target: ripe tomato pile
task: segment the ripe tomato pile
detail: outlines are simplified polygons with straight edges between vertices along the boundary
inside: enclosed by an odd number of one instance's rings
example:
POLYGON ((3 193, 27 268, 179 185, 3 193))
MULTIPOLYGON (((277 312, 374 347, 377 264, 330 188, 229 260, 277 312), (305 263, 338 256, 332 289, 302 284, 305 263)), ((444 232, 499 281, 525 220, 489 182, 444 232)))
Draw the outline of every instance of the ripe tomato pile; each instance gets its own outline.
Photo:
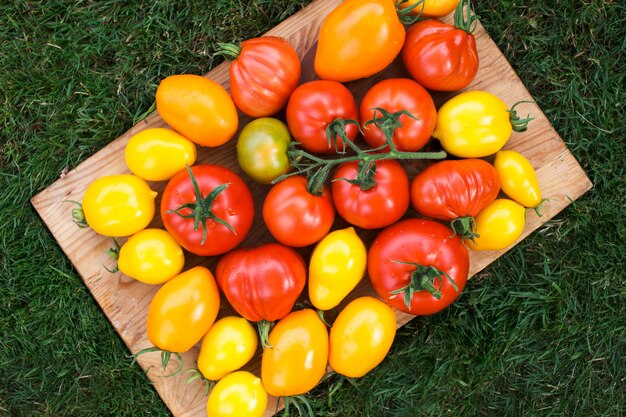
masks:
POLYGON ((149 307, 146 332, 154 346, 138 353, 160 350, 164 370, 172 354, 179 357, 179 372, 184 368, 180 354, 201 343, 195 375, 213 383, 207 403, 208 416, 262 416, 270 395, 281 397, 304 413, 311 410, 303 396, 320 382, 329 365, 335 373, 351 378, 362 377, 382 361, 391 347, 397 327, 395 310, 414 315, 432 315, 451 305, 461 294, 468 278, 470 250, 500 250, 516 242, 524 228, 527 209, 539 209, 542 199, 534 169, 526 158, 513 150, 501 150, 513 131, 523 132, 531 118, 520 119, 514 109, 487 91, 461 92, 436 109, 430 91, 456 91, 466 88, 478 73, 478 56, 472 32, 477 24, 468 0, 436 1, 346 0, 330 13, 321 26, 314 64, 319 79, 300 84, 301 64, 297 53, 285 39, 269 36, 246 40, 241 45, 221 44, 222 53, 230 58, 230 93, 215 81, 195 75, 173 75, 161 81, 156 94, 157 111, 172 129, 146 129, 130 138, 125 151, 126 163, 132 174, 101 177, 89 186, 81 203, 85 222, 99 235, 130 238, 115 252, 121 273, 150 285, 161 285, 149 307), (239 127, 238 110, 253 118, 237 136, 236 157, 245 179, 224 166, 196 163, 196 146, 216 147, 234 139, 239 127), (390 78, 374 84, 358 103, 344 83, 372 76, 389 66, 399 55, 412 78, 390 78), (239 247, 256 221, 263 221, 276 242, 254 247, 239 247), (214 271, 200 265, 183 272, 185 253, 220 258, 214 271), (364 296, 342 303, 367 274, 379 298, 364 296), (255 212, 249 181, 271 185, 259 213, 255 212), (399 160, 434 160, 411 179, 399 160), (263 349, 260 377, 239 369, 255 356, 259 345, 263 349), (147 181, 167 181, 158 210, 154 203, 156 195, 147 181), (217 319, 222 294, 238 315, 217 319), (377 236, 368 248, 358 234, 361 229, 376 230, 377 236), (454 26, 423 17, 441 17, 455 10, 454 26), (166 230, 146 228, 157 212, 166 230), (443 150, 424 152, 423 147, 435 137, 443 150), (337 215, 352 226, 332 230, 337 215), (295 306, 306 287, 308 307, 295 306), (293 248, 313 247, 307 260, 293 248), (411 205, 421 217, 404 216, 411 205), (284 121, 274 117, 284 109, 284 121))

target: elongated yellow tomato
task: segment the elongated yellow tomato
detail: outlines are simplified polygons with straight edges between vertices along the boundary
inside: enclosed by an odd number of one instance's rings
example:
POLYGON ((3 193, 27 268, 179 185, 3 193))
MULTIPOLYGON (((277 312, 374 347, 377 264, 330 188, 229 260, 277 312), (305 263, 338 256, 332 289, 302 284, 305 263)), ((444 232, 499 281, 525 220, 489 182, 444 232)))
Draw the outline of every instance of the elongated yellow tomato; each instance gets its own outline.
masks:
POLYGON ((404 27, 400 20, 393 0, 346 0, 333 10, 322 23, 314 63, 315 72, 321 79, 345 82, 367 77, 380 71, 392 63, 402 49, 406 34, 404 27))
POLYGON ((538 182, 536 173, 530 162, 524 156, 517 152, 512 150, 505 150, 497 152, 494 162, 494 166, 499 176, 502 190, 506 195, 518 203, 526 207, 535 207, 541 203, 542 197, 538 182))
POLYGON ((144 229, 130 237, 120 249, 118 259, 118 268, 125 275, 148 284, 161 284, 176 276, 182 271, 185 260, 182 248, 167 231, 160 229, 144 229))
POLYGON ((155 213, 155 205, 154 200, 157 193, 150 189, 149 185, 142 179, 133 175, 112 175, 96 179, 86 190, 82 203, 82 207, 86 221, 95 232, 105 236, 114 237, 122 237, 132 235, 148 226, 155 213))
POLYGON ((328 359, 329 339, 326 327, 315 312, 309 308, 291 313, 279 321, 271 331, 269 335, 269 341, 270 347, 264 349, 262 360, 261 376, 264 386, 268 393, 274 396, 294 396, 303 394, 315 387, 324 374, 328 359))
POLYGON ((187 138, 199 145, 211 147, 222 145, 232 138, 238 127, 238 116, 236 108, 232 99, 226 90, 216 82, 197 75, 186 74, 184 75, 172 75, 161 81, 156 93, 156 105, 159 113, 166 123, 187 138))
POLYGON ((367 263, 367 249, 352 226, 345 229, 333 231, 323 238, 317 245, 312 253, 309 268, 309 278, 308 287, 310 300, 315 307, 320 310, 328 310, 337 306, 356 286, 363 277, 367 263))
POLYGON ((258 337, 255 329, 246 319, 234 316, 227 316, 215 322, 203 339, 198 359, 198 367, 204 377, 210 380, 218 380, 243 366, 253 357, 258 345, 258 337))
POLYGON ((261 379, 246 371, 237 371, 226 376, 217 383, 213 388, 209 396, 207 403, 207 413, 208 417, 262 417, 266 410, 268 398, 267 393, 263 387, 261 379))
POLYGON ((148 181, 163 181, 168 180, 188 165, 194 165, 196 158, 196 149, 193 142, 173 130, 162 128, 150 128, 142 131, 131 137, 125 148, 125 162, 133 174, 148 181))
POLYGON ((220 298, 218 288, 212 273, 205 267, 197 266, 182 273, 167 282, 158 290, 150 304, 147 321, 147 332, 149 340, 157 347, 162 350, 172 352, 186 352, 197 343, 208 331, 214 322, 220 305, 220 298))
POLYGON ((482 210, 475 218, 476 224, 476 233, 480 236, 473 239, 475 240, 465 240, 469 247, 474 250, 498 250, 506 248, 515 242, 524 230, 525 222, 526 209, 514 201, 507 199, 496 199, 482 210))
POLYGON ((511 136, 513 130, 520 132, 526 130, 530 118, 520 119, 515 112, 514 107, 509 110, 505 103, 497 97, 484 91, 468 91, 460 94, 447 101, 438 111, 437 124, 433 136, 440 140, 441 144, 446 151, 455 156, 467 158, 478 158, 494 154, 501 149, 511 136))
POLYGON ((361 377, 366 374, 379 364, 386 356, 393 342, 396 332, 396 316, 393 310, 385 303, 373 297, 365 296, 353 300, 343 309, 334 322, 330 332, 330 342, 329 361, 330 365, 337 373, 350 377, 361 377))
MULTIPOLYGON (((421 5, 419 5, 413 9, 412 13, 417 14, 421 12, 421 17, 432 18, 437 18, 445 16, 453 12, 457 7, 459 3, 459 0, 424 0, 421 5)), ((409 0, 401 4, 402 9, 403 8, 409 7, 422 0, 409 0)))

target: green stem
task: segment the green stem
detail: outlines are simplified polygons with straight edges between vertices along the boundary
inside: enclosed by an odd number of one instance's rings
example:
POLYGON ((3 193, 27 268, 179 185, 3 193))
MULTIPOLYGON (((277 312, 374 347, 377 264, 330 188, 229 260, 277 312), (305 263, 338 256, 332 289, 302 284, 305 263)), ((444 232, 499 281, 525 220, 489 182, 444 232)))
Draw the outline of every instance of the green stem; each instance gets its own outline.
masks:
POLYGON ((469 34, 472 34, 475 30, 478 24, 479 16, 476 15, 471 5, 470 0, 461 0, 458 5, 455 11, 454 16, 454 26, 459 29, 463 30, 469 34))
POLYGON ((119 258, 119 255, 121 247, 115 238, 112 238, 114 245, 114 247, 109 248, 104 252, 116 261, 115 267, 111 269, 110 270, 107 266, 103 265, 106 270, 110 273, 115 273, 119 271, 118 263, 117 262, 119 258))
POLYGON ((517 114, 515 107, 522 103, 533 103, 530 101, 518 101, 512 106, 510 110, 507 110, 510 114, 509 118, 513 131, 518 132, 523 132, 527 130, 530 121, 535 119, 529 115, 525 118, 521 119, 517 114))
POLYGON ((273 348, 269 343, 269 333, 273 323, 269 321, 265 320, 261 320, 261 321, 257 323, 257 327, 262 348, 273 348))
POLYGON ((168 377, 174 376, 178 374, 182 371, 183 363, 183 359, 181 354, 177 352, 172 352, 161 349, 155 346, 154 346, 143 349, 132 355, 132 361, 131 365, 135 363, 137 358, 138 357, 146 353, 157 352, 161 352, 161 364, 164 372, 169 362, 172 354, 176 357, 179 363, 177 370, 170 374, 163 376, 168 377))
POLYGON ((236 44, 230 43, 219 43, 217 44, 220 49, 216 51, 216 55, 221 55, 225 57, 230 60, 234 60, 237 59, 241 51, 241 46, 236 44))
POLYGON ((433 266, 425 266, 417 263, 392 260, 392 262, 414 266, 416 269, 412 271, 409 282, 406 286, 390 292, 390 294, 403 294, 406 307, 411 310, 412 299, 415 292, 422 291, 427 291, 438 300, 443 296, 440 290, 443 283, 443 277, 447 278, 458 293, 458 287, 452 278, 445 272, 440 270, 433 266), (434 282, 438 279, 440 283, 439 287, 435 287, 434 282))
POLYGON ((77 201, 71 200, 64 200, 61 202, 68 202, 76 205, 78 207, 74 207, 71 212, 72 220, 79 228, 88 228, 89 226, 84 215, 81 203, 77 201))
POLYGON ((458 235, 464 239, 468 239, 474 242, 474 239, 479 237, 480 235, 475 232, 476 227, 476 223, 474 218, 470 216, 465 216, 454 219, 450 222, 450 226, 454 233, 451 237, 458 235))
POLYGON ((413 4, 409 6, 402 8, 402 5, 409 0, 396 0, 396 8, 399 20, 402 24, 407 25, 411 25, 419 20, 423 11, 424 5, 425 0, 420 0, 413 4), (413 13, 420 5, 422 7, 418 13, 413 13))

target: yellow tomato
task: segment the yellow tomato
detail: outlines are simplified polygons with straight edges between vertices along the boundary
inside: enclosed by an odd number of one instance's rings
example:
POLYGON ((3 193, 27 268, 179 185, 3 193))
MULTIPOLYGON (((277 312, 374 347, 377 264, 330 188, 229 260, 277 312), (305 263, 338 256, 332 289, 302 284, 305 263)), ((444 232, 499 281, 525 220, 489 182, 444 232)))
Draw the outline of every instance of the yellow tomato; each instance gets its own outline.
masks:
POLYGON ((509 110, 505 103, 497 97, 489 93, 481 91, 468 91, 460 94, 447 101, 438 111, 437 124, 433 136, 440 140, 442 146, 449 153, 456 156, 466 158, 479 158, 494 154, 502 148, 509 138, 513 130, 524 131, 529 119, 520 120, 513 109, 509 110))
POLYGON ((87 188, 82 203, 82 207, 86 221, 95 232, 105 236, 114 237, 130 236, 143 229, 151 222, 155 212, 155 205, 154 200, 157 193, 150 189, 149 185, 142 179, 133 175, 112 175, 97 179, 87 188))
POLYGON ((476 233, 480 236, 473 239, 475 240, 465 240, 469 247, 474 250, 498 250, 506 248, 515 242, 524 230, 526 210, 524 207, 513 201, 508 199, 496 199, 482 210, 475 218, 476 224, 476 233))
POLYGON ((258 345, 258 338, 255 328, 244 318, 233 316, 229 316, 218 320, 204 337, 198 358, 198 367, 204 377, 210 380, 219 380, 229 373, 242 367, 253 357, 258 345))
POLYGON ((186 74, 184 75, 172 75, 161 81, 156 93, 156 104, 158 112, 165 122, 187 138, 199 145, 213 147, 221 145, 231 139, 238 129, 238 117, 237 110, 230 95, 219 83, 197 75, 186 74))
POLYGON ((217 285, 211 272, 205 267, 197 266, 182 273, 167 282, 158 290, 150 304, 147 321, 147 332, 149 340, 160 349, 171 352, 186 352, 197 343, 208 331, 214 322, 220 305, 220 297, 217 285))
POLYGON ((172 130, 163 128, 150 128, 137 133, 129 139, 125 149, 125 160, 128 167, 133 174, 148 181, 164 181, 169 179, 188 165, 194 165, 196 158, 196 149, 193 142, 172 130))
POLYGON ((497 152, 494 162, 494 165, 499 176, 501 184, 501 188, 504 193, 518 203, 526 207, 535 207, 541 203, 542 197, 537 178, 536 173, 530 162, 518 152, 510 150, 497 152))
POLYGON ((270 395, 277 396, 294 396, 303 394, 314 388, 324 375, 328 359, 329 340, 327 328, 314 310, 306 309, 290 313, 279 321, 271 331, 269 335, 269 343, 271 347, 265 348, 262 357, 261 377, 265 388, 270 395))
POLYGON ((262 417, 266 410, 268 398, 267 393, 263 387, 260 379, 251 373, 244 371, 237 371, 226 376, 215 385, 211 391, 207 403, 207 413, 208 417, 262 417))
POLYGON ((353 300, 343 309, 334 322, 330 332, 330 342, 329 361, 330 365, 337 373, 354 378, 363 376, 379 364, 386 356, 393 342, 396 332, 396 316, 392 308, 385 303, 373 297, 365 296, 353 300))
MULTIPOLYGON (((457 7, 459 3, 459 0, 423 0, 422 5, 419 5, 413 9, 412 14, 417 14, 421 12, 421 17, 432 18, 437 18, 445 16, 453 12, 457 7)), ((409 0, 406 2, 401 4, 401 8, 409 7, 422 0, 409 0)))
POLYGON ((315 248, 310 259, 308 288, 310 301, 318 310, 328 310, 337 306, 356 286, 363 276, 367 263, 367 249, 352 226, 345 229, 333 231, 321 240, 315 248))
POLYGON ((123 274, 147 284, 161 284, 176 276, 182 271, 185 260, 182 248, 167 231, 160 229, 144 229, 130 237, 120 249, 118 259, 118 268, 123 274))

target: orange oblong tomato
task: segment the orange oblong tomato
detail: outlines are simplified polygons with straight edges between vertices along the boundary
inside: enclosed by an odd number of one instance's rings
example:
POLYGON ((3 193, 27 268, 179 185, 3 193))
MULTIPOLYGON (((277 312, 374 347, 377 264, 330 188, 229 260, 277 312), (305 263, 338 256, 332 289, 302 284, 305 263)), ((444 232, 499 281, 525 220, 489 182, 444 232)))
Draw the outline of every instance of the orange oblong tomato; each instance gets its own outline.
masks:
POLYGON ((367 77, 379 72, 392 63, 402 49, 406 34, 394 1, 390 0, 346 0, 333 10, 322 23, 314 63, 315 72, 322 79, 343 82, 351 81, 367 77))
POLYGON ((190 74, 168 76, 162 80, 156 91, 156 106, 158 112, 165 122, 188 139, 201 146, 214 147, 224 144, 234 136, 238 127, 238 117, 237 110, 233 101, 226 89, 216 82, 201 76, 190 74))
POLYGON ((262 356, 261 377, 264 387, 270 395, 287 397, 301 395, 314 388, 324 375, 328 361, 329 343, 328 332, 325 325, 313 309, 305 309, 291 313, 277 323, 268 336, 270 347, 265 348, 262 356))

